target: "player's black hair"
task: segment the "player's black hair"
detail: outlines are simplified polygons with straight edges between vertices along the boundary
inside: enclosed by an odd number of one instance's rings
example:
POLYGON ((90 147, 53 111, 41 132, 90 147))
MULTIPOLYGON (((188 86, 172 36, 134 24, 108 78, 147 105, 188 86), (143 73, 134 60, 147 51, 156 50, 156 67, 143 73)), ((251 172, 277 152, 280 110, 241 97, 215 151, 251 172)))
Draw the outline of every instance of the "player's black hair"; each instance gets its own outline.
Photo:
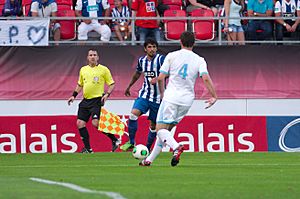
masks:
POLYGON ((193 33, 188 31, 186 31, 182 33, 180 37, 181 42, 184 47, 193 47, 193 46, 195 42, 195 38, 193 33))
POLYGON ((148 44, 156 45, 157 49, 158 47, 158 43, 155 39, 151 38, 147 38, 144 43, 144 48, 146 48, 148 44))

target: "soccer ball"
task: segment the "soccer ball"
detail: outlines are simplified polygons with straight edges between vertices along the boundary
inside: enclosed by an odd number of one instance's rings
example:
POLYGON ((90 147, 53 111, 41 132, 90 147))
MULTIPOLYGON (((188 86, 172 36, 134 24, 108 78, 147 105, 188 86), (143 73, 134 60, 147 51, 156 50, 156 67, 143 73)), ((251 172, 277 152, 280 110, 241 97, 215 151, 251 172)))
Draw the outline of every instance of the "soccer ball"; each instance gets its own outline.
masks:
POLYGON ((149 155, 149 151, 147 147, 145 145, 139 144, 135 146, 132 152, 132 154, 135 159, 139 159, 140 160, 144 159, 149 155))

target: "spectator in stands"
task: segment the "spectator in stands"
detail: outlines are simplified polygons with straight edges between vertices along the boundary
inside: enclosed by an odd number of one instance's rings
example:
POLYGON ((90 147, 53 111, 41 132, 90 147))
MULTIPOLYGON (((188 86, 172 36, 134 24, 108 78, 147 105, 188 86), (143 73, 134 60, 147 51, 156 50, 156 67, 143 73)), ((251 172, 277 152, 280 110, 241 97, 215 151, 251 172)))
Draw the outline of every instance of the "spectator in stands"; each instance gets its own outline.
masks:
MULTIPOLYGON (((128 39, 131 32, 131 28, 130 24, 131 20, 129 19, 112 19, 112 20, 116 35, 121 42, 128 39), (122 32, 124 33, 124 37, 123 39, 122 32)), ((121 17, 125 17, 129 18, 131 14, 130 13, 129 9, 127 6, 123 5, 122 0, 114 0, 115 8, 113 8, 112 13, 112 17, 114 18, 121 17)))
POLYGON ((222 0, 213 0, 214 8, 215 6, 218 10, 219 13, 220 11, 221 10, 224 8, 224 2, 226 1, 222 0))
MULTIPOLYGON (((248 27, 248 35, 250 40, 266 40, 271 38, 272 34, 272 24, 270 20, 249 20, 248 27), (262 30, 262 32, 257 33, 257 30, 262 30)), ((248 3, 247 7, 248 11, 248 16, 251 17, 271 17, 273 13, 273 9, 274 5, 273 0, 249 0, 248 3)))
MULTIPOLYGON (((157 8, 158 3, 157 0, 133 0, 132 3, 132 13, 133 17, 160 17, 157 8)), ((143 20, 136 20, 137 31, 139 36, 139 40, 144 42, 146 39, 150 37, 155 38, 156 41, 160 41, 160 33, 159 26, 160 20, 149 20, 145 19, 143 20)))
MULTIPOLYGON (((33 17, 46 17, 44 18, 51 17, 56 17, 57 15, 57 2, 56 4, 55 0, 33 0, 31 4, 30 15, 33 17)), ((60 24, 55 20, 51 20, 50 27, 51 32, 52 30, 54 42, 55 41, 59 41, 60 39, 60 24)))
POLYGON ((160 16, 163 17, 164 15, 164 13, 165 11, 170 9, 169 5, 164 4, 163 1, 164 0, 158 0, 158 4, 157 9, 160 16))
POLYGON ((6 0, 6 1, 3 8, 2 12, 2 16, 8 17, 11 16, 20 16, 22 15, 22 11, 21 6, 19 0, 6 0))
MULTIPOLYGON (((163 0, 158 0, 158 4, 157 9, 158 12, 160 17, 164 17, 164 13, 165 11, 170 9, 170 6, 163 3, 163 0)), ((163 20, 161 20, 159 24, 159 29, 164 32, 165 30, 163 29, 165 29, 163 20)))
MULTIPOLYGON (((75 9, 75 13, 77 17, 91 17, 95 18, 100 17, 104 17, 102 16, 109 17, 110 15, 110 5, 107 0, 98 1, 92 0, 87 0, 85 1, 81 0, 77 0, 76 6, 75 9)), ((95 31, 101 35, 100 38, 101 41, 108 42, 110 39, 111 35, 111 31, 108 25, 109 21, 110 20, 104 19, 106 20, 90 19, 84 19, 86 20, 82 20, 82 21, 78 27, 78 40, 87 40, 88 38, 88 32, 95 31)))
POLYGON ((198 9, 199 8, 212 10, 214 14, 214 16, 217 16, 218 12, 217 7, 216 9, 215 5, 212 0, 187 0, 188 5, 189 4, 186 9, 187 13, 191 13, 194 9, 198 9))
POLYGON ((245 40, 244 31, 240 19, 230 19, 230 17, 239 17, 241 16, 245 6, 244 0, 225 0, 224 6, 225 8, 225 15, 226 17, 224 21, 224 32, 227 33, 227 38, 229 42, 229 45, 236 44, 243 45, 245 44, 245 40))
POLYGON ((132 1, 133 0, 127 0, 127 4, 129 9, 130 9, 131 12, 132 8, 131 10, 132 1))
MULTIPOLYGON (((276 17, 293 17, 297 16, 300 17, 300 0, 280 0, 276 2, 275 6, 275 10, 274 12, 276 17)), ((300 19, 294 20, 288 20, 283 18, 281 19, 276 19, 275 28, 276 41, 282 41, 283 39, 283 32, 286 31, 292 33, 297 33, 297 37, 299 41, 300 39, 299 35, 300 31, 300 27, 299 22, 300 24, 300 19)))

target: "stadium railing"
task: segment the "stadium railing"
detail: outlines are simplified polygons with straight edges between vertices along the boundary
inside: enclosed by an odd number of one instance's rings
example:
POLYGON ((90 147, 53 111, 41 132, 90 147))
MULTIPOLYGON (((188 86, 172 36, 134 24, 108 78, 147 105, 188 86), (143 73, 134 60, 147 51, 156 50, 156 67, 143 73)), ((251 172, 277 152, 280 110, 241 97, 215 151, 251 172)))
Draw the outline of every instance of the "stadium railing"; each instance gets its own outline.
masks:
MULTIPOLYGON (((176 20, 187 20, 188 22, 192 22, 192 20, 212 20, 212 19, 216 22, 217 26, 215 34, 215 40, 197 40, 195 44, 216 45, 226 45, 229 43, 224 36, 224 34, 222 31, 222 21, 227 17, 219 17, 221 16, 213 17, 193 17, 187 16, 189 17, 176 17, 176 20)), ((135 20, 171 20, 175 18, 171 17, 129 17, 131 18, 126 18, 131 20, 132 33, 131 40, 127 41, 124 41, 125 44, 130 45, 137 45, 143 43, 137 40, 135 32, 136 29, 135 24, 135 20)), ((76 39, 72 40, 64 40, 57 42, 49 39, 49 44, 52 45, 56 43, 62 44, 77 45, 81 45, 85 44, 94 45, 102 44, 104 45, 109 44, 113 44, 120 45, 120 41, 116 40, 110 40, 109 42, 105 42, 98 40, 94 40, 80 41, 76 39)), ((253 44, 257 43, 264 44, 300 44, 300 40, 290 40, 276 41, 273 34, 270 40, 263 40, 252 41, 246 40, 245 43, 248 44, 253 44)), ((273 21, 276 19, 282 19, 283 17, 233 17, 230 19, 253 20, 268 20, 273 21)), ((57 20, 75 20, 78 22, 85 19, 92 19, 88 17, 50 17, 50 19, 57 20)), ((32 17, 21 17, 17 18, 13 17, 0 17, 0 24, 2 20, 32 20, 32 17)), ((162 32, 162 39, 159 44, 167 45, 178 44, 178 40, 171 41, 163 39, 164 32, 162 32)), ((300 17, 284 17, 285 21, 286 20, 296 20, 300 18, 300 17)), ((101 20, 105 19, 110 19, 108 20, 114 19, 111 17, 99 17, 97 18, 91 18, 101 20)), ((113 18, 115 19, 124 19, 126 17, 113 18)), ((274 27, 273 30, 274 33, 274 27)))

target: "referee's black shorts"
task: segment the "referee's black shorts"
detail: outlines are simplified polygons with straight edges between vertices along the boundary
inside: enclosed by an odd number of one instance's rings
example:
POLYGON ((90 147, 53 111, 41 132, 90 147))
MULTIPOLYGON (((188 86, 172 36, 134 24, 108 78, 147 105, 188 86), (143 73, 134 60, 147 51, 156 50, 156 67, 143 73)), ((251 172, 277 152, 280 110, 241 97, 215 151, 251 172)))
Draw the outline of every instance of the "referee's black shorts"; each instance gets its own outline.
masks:
POLYGON ((77 118, 86 122, 88 122, 89 119, 92 115, 92 119, 100 119, 101 103, 101 97, 99 97, 97 98, 87 99, 83 99, 79 104, 78 112, 77 117, 77 118))

